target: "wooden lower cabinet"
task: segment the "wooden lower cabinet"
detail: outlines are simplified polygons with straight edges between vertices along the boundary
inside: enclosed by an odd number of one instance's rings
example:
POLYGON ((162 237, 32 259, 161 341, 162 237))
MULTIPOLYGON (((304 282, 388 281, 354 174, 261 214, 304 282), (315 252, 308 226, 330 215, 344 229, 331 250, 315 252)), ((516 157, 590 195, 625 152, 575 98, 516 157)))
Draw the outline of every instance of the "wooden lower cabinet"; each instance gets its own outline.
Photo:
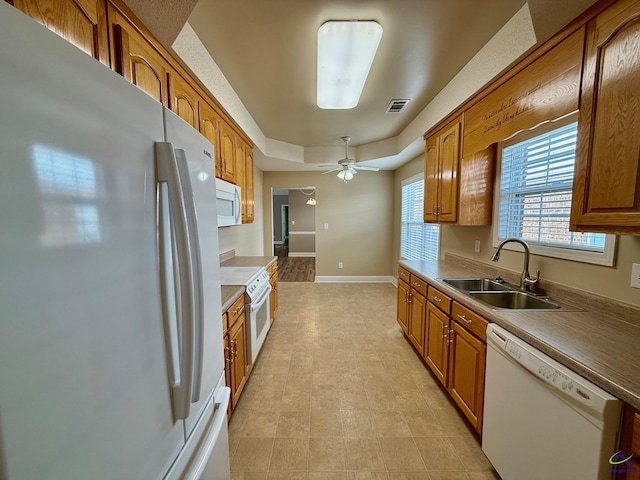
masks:
POLYGON ((269 281, 272 288, 270 295, 270 321, 273 325, 278 308, 278 267, 277 260, 266 270, 269 274, 269 281))
POLYGON ((397 321, 403 331, 405 335, 408 335, 409 313, 409 298, 410 288, 408 284, 400 280, 400 277, 398 282, 397 299, 397 321))
POLYGON ((486 344, 477 338, 455 321, 451 321, 449 355, 448 390, 453 399, 479 433, 482 429, 482 419, 486 354, 486 344))
POLYGON ((410 310, 408 328, 408 336, 411 341, 418 352, 422 355, 424 351, 425 339, 426 300, 425 297, 412 288, 410 294, 410 310))
POLYGON ((640 480, 640 463, 636 460, 640 459, 640 411, 635 409, 630 404, 625 404, 623 411, 622 424, 620 435, 620 441, 617 450, 621 452, 624 458, 633 455, 631 460, 618 466, 615 478, 617 480, 640 480))
POLYGON ((425 360, 435 375, 446 388, 447 384, 447 379, 449 355, 448 354, 448 333, 450 320, 448 316, 430 302, 427 304, 426 317, 426 327, 427 331, 424 355, 425 360))
POLYGON ((229 414, 234 410, 238 402, 248 376, 246 357, 246 331, 244 301, 244 295, 241 295, 223 315, 223 327, 225 355, 225 376, 226 384, 231 390, 231 397, 229 414))

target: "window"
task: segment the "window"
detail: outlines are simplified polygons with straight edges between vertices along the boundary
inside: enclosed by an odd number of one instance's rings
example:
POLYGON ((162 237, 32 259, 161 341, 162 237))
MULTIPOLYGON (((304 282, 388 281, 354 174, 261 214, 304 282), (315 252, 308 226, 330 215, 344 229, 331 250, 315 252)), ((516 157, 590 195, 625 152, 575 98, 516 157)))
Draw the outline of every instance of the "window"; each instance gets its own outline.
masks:
MULTIPOLYGON (((503 144, 500 176, 498 224, 496 243, 508 238, 519 238, 530 244, 532 252, 543 255, 612 266, 615 236, 595 233, 570 232, 569 227, 577 131, 577 122, 568 123, 565 119, 561 127, 556 124, 546 125, 524 135, 517 136, 503 144)), ((572 116, 569 121, 576 118, 572 116)))
POLYGON ((423 218, 424 196, 424 183, 423 174, 419 174, 402 181, 401 234, 401 258, 408 260, 437 260, 439 251, 439 239, 440 229, 438 224, 425 224, 423 218))

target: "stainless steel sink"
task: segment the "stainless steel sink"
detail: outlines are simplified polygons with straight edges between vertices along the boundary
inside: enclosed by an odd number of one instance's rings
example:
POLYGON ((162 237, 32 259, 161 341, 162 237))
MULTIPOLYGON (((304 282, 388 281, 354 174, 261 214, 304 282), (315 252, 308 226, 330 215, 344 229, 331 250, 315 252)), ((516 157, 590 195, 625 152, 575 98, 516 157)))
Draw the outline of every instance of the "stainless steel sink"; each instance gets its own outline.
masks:
POLYGON ((489 291, 508 291, 511 289, 504 284, 488 278, 457 278, 455 279, 442 279, 442 281, 459 290, 472 291, 478 291, 482 292, 489 291))
POLYGON ((484 292, 470 291, 469 295, 483 302, 498 308, 529 310, 553 310, 562 308, 561 306, 549 300, 537 297, 523 292, 517 291, 491 292, 484 292))

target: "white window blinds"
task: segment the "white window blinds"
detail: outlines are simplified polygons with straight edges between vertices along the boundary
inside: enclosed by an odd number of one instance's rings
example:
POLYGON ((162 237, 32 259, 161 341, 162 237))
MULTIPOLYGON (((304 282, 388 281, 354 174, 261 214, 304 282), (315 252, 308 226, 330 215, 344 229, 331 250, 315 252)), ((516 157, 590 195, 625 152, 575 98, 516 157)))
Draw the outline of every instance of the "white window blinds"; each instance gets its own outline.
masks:
POLYGON ((402 187, 401 233, 401 258, 409 260, 438 260, 440 228, 438 224, 423 224, 424 188, 424 182, 422 174, 403 180, 402 187))
POLYGON ((499 239, 519 238, 533 244, 600 252, 604 251, 606 234, 569 232, 569 223, 577 132, 577 123, 572 123, 551 131, 518 143, 506 146, 502 153, 502 163, 499 218, 499 239))

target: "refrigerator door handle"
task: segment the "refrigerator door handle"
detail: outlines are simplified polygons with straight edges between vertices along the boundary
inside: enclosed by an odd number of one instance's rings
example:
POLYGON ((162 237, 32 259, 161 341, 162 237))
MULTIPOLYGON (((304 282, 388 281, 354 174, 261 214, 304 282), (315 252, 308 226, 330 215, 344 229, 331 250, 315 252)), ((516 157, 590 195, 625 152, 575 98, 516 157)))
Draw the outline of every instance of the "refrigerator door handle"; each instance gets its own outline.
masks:
MULTIPOLYGON (((189 214, 184 200, 183 183, 180 178, 180 171, 172 144, 167 142, 159 142, 155 143, 156 157, 157 183, 166 185, 168 194, 170 223, 174 226, 173 233, 175 252, 178 262, 178 268, 173 270, 177 273, 178 287, 180 292, 179 305, 180 313, 178 318, 181 326, 180 371, 180 381, 173 386, 173 401, 174 415, 176 420, 188 418, 190 412, 193 368, 194 320, 194 310, 193 259, 192 245, 189 239, 189 214)), ((163 244, 162 249, 171 248, 163 244)), ((168 287, 163 285, 163 290, 168 287)), ((167 280, 163 278, 163 283, 167 280)))
POLYGON ((203 363, 204 337, 204 313, 200 247, 199 242, 198 225, 193 190, 189 174, 186 152, 182 149, 176 149, 175 154, 179 172, 185 207, 189 221, 187 222, 188 234, 192 255, 192 277, 194 314, 192 318, 193 326, 193 362, 192 379, 191 402, 195 403, 200 400, 203 363))

